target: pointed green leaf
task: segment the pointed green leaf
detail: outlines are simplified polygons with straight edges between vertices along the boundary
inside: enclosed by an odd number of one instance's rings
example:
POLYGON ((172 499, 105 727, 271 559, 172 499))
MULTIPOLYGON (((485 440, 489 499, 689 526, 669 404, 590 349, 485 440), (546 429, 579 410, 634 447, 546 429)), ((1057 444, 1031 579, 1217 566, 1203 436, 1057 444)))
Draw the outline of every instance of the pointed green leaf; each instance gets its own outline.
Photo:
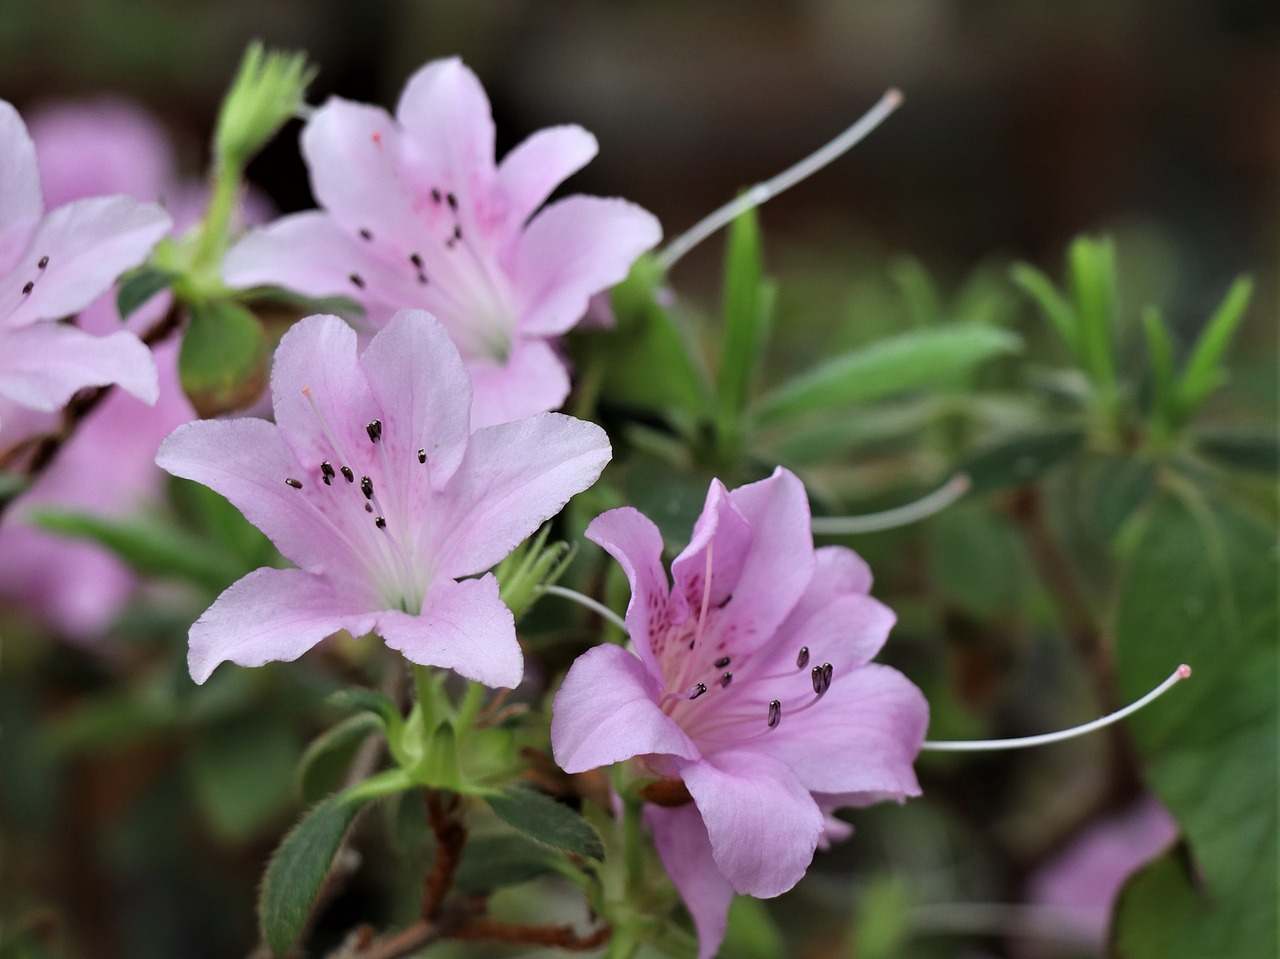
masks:
POLYGON ((1115 385, 1114 333, 1117 321, 1115 247, 1109 238, 1080 237, 1073 242, 1068 253, 1070 282, 1078 320, 1079 352, 1081 362, 1095 384, 1105 392, 1113 392, 1115 385))
POLYGON ((158 293, 169 288, 178 277, 175 273, 144 266, 127 275, 119 287, 116 299, 117 310, 121 319, 126 319, 145 303, 158 293))
POLYGON ((1232 285, 1221 304, 1208 322, 1193 348, 1177 388, 1179 413, 1184 419, 1190 417, 1211 393, 1226 381, 1227 375, 1223 362, 1228 346, 1245 313, 1251 297, 1253 284, 1249 277, 1240 277, 1232 285))
POLYGON ((544 845, 588 858, 603 859, 605 852, 603 844, 594 828, 569 807, 543 794, 524 787, 516 787, 499 794, 486 797, 495 814, 506 823, 530 838, 544 845))
POLYGON ((456 886, 462 891, 482 893, 506 886, 519 884, 555 871, 557 854, 549 849, 522 836, 509 834, 472 837, 466 846, 455 879, 456 886))
POLYGON ((263 938, 275 956, 281 959, 289 952, 301 934, 312 905, 347 832, 361 807, 361 803, 340 795, 326 799, 311 808, 285 837, 269 862, 261 888, 258 909, 263 938))
POLYGON ((1173 349, 1169 334, 1159 310, 1149 306, 1143 315, 1143 327, 1151 360, 1153 421, 1162 429, 1171 431, 1176 428, 1178 420, 1178 402, 1176 396, 1173 363, 1173 349))
POLYGON ((1078 323, 1075 310, 1043 272, 1027 264, 1017 263, 1011 269, 1011 279, 1035 300, 1040 309, 1057 330, 1073 355, 1079 355, 1080 349, 1078 323))
POLYGON ((756 410, 762 422, 828 408, 858 405, 908 390, 928 388, 987 359, 1019 350, 1022 342, 1016 335, 1001 329, 977 326, 956 326, 924 329, 881 340, 836 358, 792 380, 763 399, 756 410))
POLYGON ((732 458, 740 438, 740 421, 749 398, 753 375, 762 356, 768 333, 769 315, 773 298, 771 291, 763 276, 763 262, 758 219, 754 210, 749 210, 737 218, 730 227, 724 277, 723 336, 717 396, 717 428, 727 455, 732 458))
POLYGON ((357 753, 371 734, 386 730, 380 716, 363 711, 350 717, 323 733, 310 743, 299 762, 296 777, 297 791, 305 802, 313 802, 338 788, 345 777, 357 753))
POLYGON ((242 306, 228 301, 213 301, 192 306, 190 323, 183 339, 179 355, 179 371, 183 389, 202 418, 247 406, 261 394, 267 379, 268 349, 263 329, 256 317, 242 306))

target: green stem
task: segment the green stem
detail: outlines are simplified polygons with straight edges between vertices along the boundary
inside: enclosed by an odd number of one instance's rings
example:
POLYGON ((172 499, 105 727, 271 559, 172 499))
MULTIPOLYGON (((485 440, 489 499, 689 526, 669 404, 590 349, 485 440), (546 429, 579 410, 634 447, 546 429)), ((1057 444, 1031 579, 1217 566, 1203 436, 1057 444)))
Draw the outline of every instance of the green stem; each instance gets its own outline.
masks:
POLYGON ((210 202, 206 215, 199 245, 192 265, 193 272, 200 273, 211 271, 216 274, 223 254, 226 248, 229 230, 240 190, 242 172, 238 165, 224 163, 219 165, 214 175, 210 202))
POLYGON ((428 667, 412 664, 413 681, 426 742, 429 742, 440 720, 437 698, 436 674, 428 667))
POLYGON ((637 902, 642 895, 645 887, 643 850, 644 842, 641 821, 641 803, 635 799, 624 794, 623 836, 627 886, 627 897, 630 902, 637 902))
POLYGON ((471 728, 485 701, 487 689, 482 684, 475 682, 469 682, 460 707, 457 720, 455 725, 460 738, 465 736, 471 728))

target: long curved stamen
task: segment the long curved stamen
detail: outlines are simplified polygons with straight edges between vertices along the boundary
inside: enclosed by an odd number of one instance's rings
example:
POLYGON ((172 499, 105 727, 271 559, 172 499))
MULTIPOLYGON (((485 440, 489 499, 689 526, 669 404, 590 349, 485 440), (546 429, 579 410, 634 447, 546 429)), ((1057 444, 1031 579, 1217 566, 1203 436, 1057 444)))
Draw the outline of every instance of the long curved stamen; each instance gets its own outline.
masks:
POLYGON ((575 602, 599 615, 626 633, 628 632, 625 621, 605 605, 583 594, 569 588, 551 584, 539 586, 538 592, 557 595, 575 602))
POLYGON ((815 173, 845 153, 868 135, 902 104, 903 96, 899 90, 890 88, 866 114, 835 138, 816 151, 774 177, 756 185, 736 199, 714 211, 670 243, 658 256, 658 261, 664 273, 701 242, 744 212, 760 205, 815 173))
POLYGON ((965 473, 955 475, 941 487, 915 502, 880 512, 858 516, 832 517, 816 517, 811 520, 812 532, 816 535, 836 535, 857 534, 902 527, 937 514, 961 498, 971 488, 971 480, 965 473))
POLYGON ((1082 725, 1053 733, 1006 739, 967 741, 924 741, 921 749, 939 751, 993 751, 1033 747, 1066 740, 1104 728, 1138 711, 1159 697, 1180 681, 1189 678, 1192 672, 1188 665, 1182 664, 1163 682, 1138 700, 1123 708, 1106 716, 1082 725))
POLYGON ((695 667, 705 629, 706 618, 710 603, 713 567, 714 539, 711 539, 707 544, 702 595, 693 639, 690 645, 688 654, 680 671, 680 677, 675 686, 676 690, 688 688, 696 671, 695 667))

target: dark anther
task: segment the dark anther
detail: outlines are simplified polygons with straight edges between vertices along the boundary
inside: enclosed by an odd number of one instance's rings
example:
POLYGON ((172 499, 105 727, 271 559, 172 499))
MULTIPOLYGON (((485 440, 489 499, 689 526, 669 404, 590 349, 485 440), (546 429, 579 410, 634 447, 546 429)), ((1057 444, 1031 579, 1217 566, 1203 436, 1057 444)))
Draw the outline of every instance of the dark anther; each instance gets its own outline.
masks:
POLYGON ((772 700, 768 706, 768 713, 767 724, 770 729, 775 728, 780 722, 782 711, 781 703, 777 700, 772 700))
POLYGON ((331 485, 331 480, 335 477, 335 472, 330 461, 326 460, 320 464, 320 468, 322 475, 323 482, 327 485, 331 485))
POLYGON ((727 688, 733 677, 733 673, 725 671, 719 681, 722 688, 727 688))
POLYGON ((722 601, 715 605, 717 609, 723 609, 730 602, 733 597, 733 593, 729 593, 722 601))
POLYGON ((456 212, 458 208, 458 202, 456 196, 453 192, 446 193, 446 200, 448 205, 452 211, 456 212))
POLYGON ((373 507, 370 503, 366 503, 364 507, 366 512, 372 514, 373 512, 373 507))
POLYGON ((462 240, 462 230, 460 225, 455 224, 453 231, 453 239, 455 242, 462 240))
POLYGON ((371 442, 376 444, 381 439, 382 433, 382 424, 380 419, 375 419, 366 424, 366 430, 371 442))
POLYGON ((340 471, 346 480, 350 483, 354 483, 354 476, 353 472, 349 467, 344 465, 345 466, 340 467, 340 471))
POLYGON ((409 258, 410 261, 420 272, 423 268, 424 264, 420 254, 416 251, 410 253, 409 258))
POLYGON ((303 485, 301 481, 295 478, 290 477, 285 479, 285 483, 289 486, 295 489, 301 489, 303 485))
POLYGON ((693 700, 698 698, 707 692, 707 686, 703 683, 699 683, 694 686, 688 697, 689 700, 693 700))
POLYGON ((417 453, 417 457, 420 464, 425 464, 427 460, 427 454, 425 448, 420 448, 417 453))
POLYGON ((723 669, 730 664, 730 657, 725 656, 714 661, 714 666, 719 669, 723 669))
POLYGON ((432 188, 431 193, 431 197, 433 201, 438 204, 441 202, 442 198, 441 191, 437 188, 432 188))
POLYGON ((363 289, 367 286, 363 278, 358 273, 350 273, 349 278, 350 282, 358 288, 363 289))
POLYGON ((373 493, 373 486, 371 478, 368 476, 362 476, 360 482, 360 488, 366 499, 372 499, 373 493))
POLYGON ((375 519, 375 525, 380 529, 385 529, 387 524, 385 518, 381 516, 377 516, 375 519))
POLYGON ((801 648, 796 659, 797 668, 802 669, 808 664, 810 657, 809 648, 806 646, 801 648))
POLYGON ((361 228, 359 231, 359 236, 363 239, 367 241, 371 241, 373 237, 371 232, 366 228, 361 228))
POLYGON ((830 686, 832 671, 831 664, 827 663, 822 666, 814 666, 811 671, 811 678, 813 690, 817 696, 821 696, 827 691, 830 686))
POLYGON ((420 270, 417 274, 417 280, 419 284, 424 286, 429 284, 429 280, 425 272, 420 270))
POLYGON ((37 264, 38 269, 42 270, 46 269, 49 263, 49 257, 46 255, 41 257, 37 264))
POLYGON ((34 283, 31 281, 27 281, 24 285, 22 289, 22 295, 25 296, 29 295, 32 291, 34 287, 34 283))

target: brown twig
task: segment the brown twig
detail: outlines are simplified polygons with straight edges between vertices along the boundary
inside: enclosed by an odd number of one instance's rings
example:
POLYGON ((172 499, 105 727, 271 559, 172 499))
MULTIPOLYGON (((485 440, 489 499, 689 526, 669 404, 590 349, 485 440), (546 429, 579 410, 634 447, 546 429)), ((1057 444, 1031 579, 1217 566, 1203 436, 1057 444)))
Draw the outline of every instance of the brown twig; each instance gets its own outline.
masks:
POLYGON ((436 840, 437 847, 435 861, 425 881, 421 910, 422 919, 429 921, 437 918, 444 900, 451 888, 468 836, 466 825, 456 814, 460 805, 460 797, 455 794, 446 799, 442 792, 427 789, 426 795, 429 823, 436 840))
MULTIPOLYGON (((0 469, 6 469, 25 455, 26 463, 22 471, 28 479, 34 480, 48 468, 67 441, 72 437, 79 426, 111 393, 115 386, 109 385, 82 390, 77 393, 64 408, 58 430, 31 438, 0 454, 0 469)), ((181 306, 176 300, 162 318, 139 337, 144 345, 152 347, 160 343, 179 328, 182 317, 181 306)), ((0 516, 14 499, 0 499, 0 516)))

